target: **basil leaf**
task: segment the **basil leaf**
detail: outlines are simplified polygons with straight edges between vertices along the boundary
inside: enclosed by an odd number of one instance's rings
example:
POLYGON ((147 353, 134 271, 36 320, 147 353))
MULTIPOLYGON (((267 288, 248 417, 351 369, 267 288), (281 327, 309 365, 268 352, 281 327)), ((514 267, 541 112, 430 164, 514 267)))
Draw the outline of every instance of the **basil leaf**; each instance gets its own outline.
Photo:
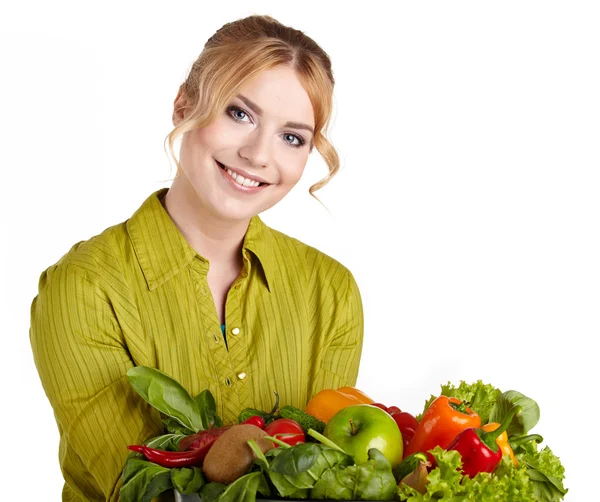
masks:
POLYGON ((127 371, 128 378, 132 386, 141 397, 157 410, 174 419, 189 430, 196 432, 207 428, 203 420, 197 404, 180 384, 162 371, 144 366, 136 366, 127 371))
POLYGON ((174 468, 170 469, 171 473, 171 480, 174 488, 180 493, 186 495, 198 493, 205 483, 204 477, 200 468, 197 467, 174 468))
POLYGON ((495 422, 502 423, 503 420, 514 406, 518 405, 522 407, 522 411, 520 415, 514 417, 507 430, 508 436, 520 435, 519 436, 525 435, 538 423, 540 416, 540 410, 538 404, 532 399, 527 397, 519 392, 513 390, 509 390, 500 395, 490 413, 490 422, 495 422))
POLYGON ((206 426, 206 428, 222 426, 222 421, 217 414, 216 403, 214 398, 210 390, 206 389, 193 398, 198 406, 203 422, 206 426))
POLYGON ((166 491, 172 488, 170 469, 162 467, 154 463, 136 458, 131 458, 126 463, 123 473, 123 484, 119 493, 119 502, 148 502, 153 498, 166 491))

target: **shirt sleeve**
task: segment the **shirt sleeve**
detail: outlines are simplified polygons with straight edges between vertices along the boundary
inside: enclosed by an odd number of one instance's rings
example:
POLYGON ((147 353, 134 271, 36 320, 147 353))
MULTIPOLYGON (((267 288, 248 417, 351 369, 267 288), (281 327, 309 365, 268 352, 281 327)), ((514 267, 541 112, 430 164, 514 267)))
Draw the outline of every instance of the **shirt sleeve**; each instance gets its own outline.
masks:
POLYGON ((35 363, 45 392, 52 406, 60 434, 59 461, 65 481, 62 500, 118 501, 122 470, 128 453, 127 445, 140 443, 162 431, 160 416, 135 393, 126 376, 127 370, 134 366, 106 290, 99 286, 99 281, 90 279, 90 272, 68 262, 60 262, 44 272, 40 277, 39 290, 31 305, 30 339, 35 363))
POLYGON ((352 274, 348 270, 347 285, 343 299, 332 312, 333 320, 331 333, 326 341, 323 352, 320 356, 320 365, 313 384, 311 396, 313 396, 321 390, 329 388, 335 389, 345 386, 355 386, 357 381, 362 350, 364 330, 364 316, 361 296, 356 282, 352 274))

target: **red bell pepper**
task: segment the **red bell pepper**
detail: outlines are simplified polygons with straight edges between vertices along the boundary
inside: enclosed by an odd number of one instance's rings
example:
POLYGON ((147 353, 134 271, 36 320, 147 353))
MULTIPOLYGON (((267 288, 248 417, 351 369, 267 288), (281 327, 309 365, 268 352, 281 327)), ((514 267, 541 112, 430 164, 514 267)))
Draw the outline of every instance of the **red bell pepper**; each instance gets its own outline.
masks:
POLYGON ((515 415, 521 413, 521 407, 517 406, 512 408, 508 415, 504 419, 500 427, 494 431, 486 432, 479 428, 468 428, 461 432, 448 447, 447 450, 456 450, 462 455, 462 469, 465 476, 473 477, 480 472, 492 473, 502 458, 503 452, 496 442, 497 437, 507 429, 515 415))

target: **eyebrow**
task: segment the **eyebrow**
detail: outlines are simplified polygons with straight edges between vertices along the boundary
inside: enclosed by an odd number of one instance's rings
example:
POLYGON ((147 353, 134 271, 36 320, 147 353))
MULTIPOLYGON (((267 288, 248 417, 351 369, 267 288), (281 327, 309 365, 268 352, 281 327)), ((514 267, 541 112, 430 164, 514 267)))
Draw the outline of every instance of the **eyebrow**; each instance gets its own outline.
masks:
MULTIPOLYGON (((243 102, 257 114, 262 117, 263 111, 261 107, 243 95, 239 94, 236 97, 243 101, 243 102)), ((283 126, 298 129, 305 129, 310 131, 314 135, 314 129, 308 125, 303 123, 289 121, 283 126)))

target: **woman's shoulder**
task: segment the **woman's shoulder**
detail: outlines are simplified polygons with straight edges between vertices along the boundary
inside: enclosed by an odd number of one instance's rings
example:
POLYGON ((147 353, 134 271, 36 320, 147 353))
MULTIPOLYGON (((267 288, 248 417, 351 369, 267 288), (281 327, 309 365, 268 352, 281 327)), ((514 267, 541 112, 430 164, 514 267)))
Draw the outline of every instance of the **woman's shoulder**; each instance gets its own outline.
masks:
POLYGON ((293 266, 311 270, 317 279, 330 280, 338 279, 342 276, 352 278, 350 270, 341 262, 323 251, 296 238, 290 236, 278 230, 269 228, 273 239, 277 243, 276 248, 280 255, 278 258, 293 266))
POLYGON ((86 239, 77 242, 54 263, 47 267, 42 275, 46 275, 51 272, 60 269, 76 270, 90 277, 100 279, 106 275, 107 270, 113 270, 119 267, 119 255, 127 238, 125 221, 107 228, 101 232, 86 239))

